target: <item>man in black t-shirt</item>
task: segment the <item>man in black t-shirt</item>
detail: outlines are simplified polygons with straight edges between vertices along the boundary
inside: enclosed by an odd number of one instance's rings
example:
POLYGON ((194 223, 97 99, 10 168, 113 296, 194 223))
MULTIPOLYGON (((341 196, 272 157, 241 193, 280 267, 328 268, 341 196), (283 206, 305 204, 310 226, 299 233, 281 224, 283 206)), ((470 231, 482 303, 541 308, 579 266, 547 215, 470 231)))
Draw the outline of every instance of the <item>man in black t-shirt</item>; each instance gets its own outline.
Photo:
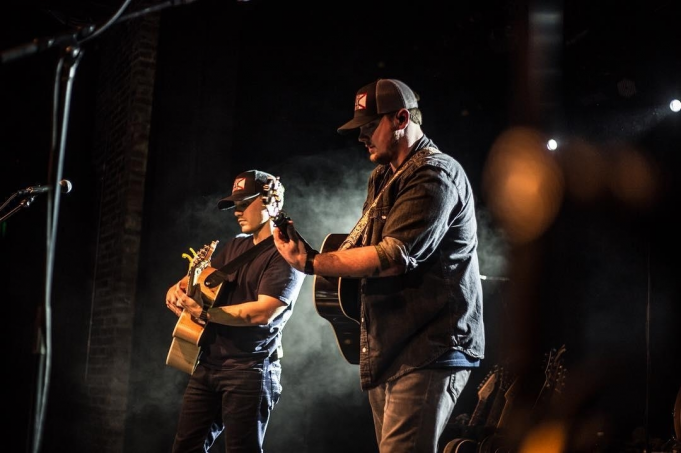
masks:
POLYGON ((199 278, 198 286, 188 289, 189 275, 169 288, 166 297, 166 306, 177 315, 187 317, 204 329, 200 334, 200 353, 185 391, 172 451, 176 453, 206 451, 222 432, 228 451, 262 453, 265 434, 271 411, 278 401, 281 393, 281 349, 283 328, 290 317, 305 275, 291 267, 277 251, 272 240, 271 203, 283 204, 283 187, 273 175, 257 170, 251 170, 240 174, 235 179, 231 195, 219 201, 218 208, 222 210, 232 209, 243 233, 229 241, 210 260, 210 267, 218 269, 257 246, 262 249, 256 256, 231 273, 225 275, 217 291, 211 292, 199 278), (270 186, 276 182, 278 189, 277 197, 271 197, 270 186), (212 299, 216 300, 214 304, 204 304, 212 299))

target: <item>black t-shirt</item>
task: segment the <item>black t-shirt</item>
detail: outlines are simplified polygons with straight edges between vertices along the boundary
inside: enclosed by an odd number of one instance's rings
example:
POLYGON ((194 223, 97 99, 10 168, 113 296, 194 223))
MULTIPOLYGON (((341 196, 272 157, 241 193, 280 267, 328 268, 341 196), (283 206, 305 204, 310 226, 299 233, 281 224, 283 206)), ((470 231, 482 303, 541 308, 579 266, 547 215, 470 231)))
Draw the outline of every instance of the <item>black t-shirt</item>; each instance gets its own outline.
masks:
MULTIPOLYGON (((248 326, 227 326, 215 323, 207 323, 201 339, 201 353, 199 362, 207 366, 217 368, 238 368, 251 367, 281 347, 281 337, 284 326, 290 317, 303 282, 305 275, 294 269, 280 256, 273 242, 253 259, 242 266, 223 283, 217 293, 213 306, 233 305, 257 300, 260 293, 278 299, 287 305, 286 309, 268 325, 248 326)), ((211 259, 211 267, 220 268, 254 246, 252 236, 240 235, 227 243, 211 259)))

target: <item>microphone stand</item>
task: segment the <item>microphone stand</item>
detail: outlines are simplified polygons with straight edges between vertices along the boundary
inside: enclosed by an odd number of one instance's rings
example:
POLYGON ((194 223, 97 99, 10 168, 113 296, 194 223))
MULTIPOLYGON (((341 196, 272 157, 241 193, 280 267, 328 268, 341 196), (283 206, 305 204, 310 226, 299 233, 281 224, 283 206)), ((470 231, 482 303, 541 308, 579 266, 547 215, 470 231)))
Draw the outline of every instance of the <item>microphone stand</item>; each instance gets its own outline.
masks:
MULTIPOLYGON (((87 41, 94 38, 114 24, 159 11, 168 7, 190 4, 197 0, 172 0, 145 8, 122 17, 132 0, 126 0, 115 14, 104 24, 98 28, 93 25, 87 25, 74 32, 47 38, 35 39, 25 44, 0 52, 0 65, 14 60, 32 55, 57 47, 61 47, 61 54, 57 63, 54 82, 51 143, 48 167, 48 184, 55 188, 55 181, 61 181, 62 175, 73 84, 77 69, 83 55, 81 45, 87 41)), ((30 451, 38 453, 41 447, 44 421, 50 379, 52 350, 51 305, 51 295, 54 261, 54 246, 56 237, 60 199, 60 190, 51 190, 48 194, 46 252, 44 298, 42 313, 44 317, 44 334, 40 330, 40 314, 36 322, 36 350, 40 355, 37 376, 32 445, 29 438, 30 451)), ((23 201, 5 216, 0 218, 1 222, 22 208, 28 207, 33 200, 32 196, 23 201)), ((3 208, 18 194, 14 194, 2 207, 3 208)))
MULTIPOLYGON (((40 331, 41 325, 40 314, 36 322, 36 344, 34 350, 39 356, 33 419, 34 420, 32 452, 40 452, 47 399, 51 374, 52 328, 51 304, 56 235, 61 194, 61 190, 51 190, 47 193, 46 244, 46 253, 44 299, 44 304, 41 311, 44 324, 44 333, 40 331)), ((62 180, 62 176, 73 84, 77 68, 83 55, 75 39, 72 44, 68 45, 64 50, 58 61, 55 73, 52 120, 52 133, 48 169, 48 183, 54 188, 54 181, 62 180), (52 170, 55 166, 56 159, 56 173, 52 170)))

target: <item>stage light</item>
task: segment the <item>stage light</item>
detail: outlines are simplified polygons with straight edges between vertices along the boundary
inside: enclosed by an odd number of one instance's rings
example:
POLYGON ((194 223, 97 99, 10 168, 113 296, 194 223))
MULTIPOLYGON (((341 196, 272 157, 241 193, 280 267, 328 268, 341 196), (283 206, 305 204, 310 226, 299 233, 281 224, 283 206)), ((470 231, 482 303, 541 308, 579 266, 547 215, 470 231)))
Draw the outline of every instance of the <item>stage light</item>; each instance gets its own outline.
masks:
POLYGON ((677 99, 673 99, 670 103, 669 106, 672 111, 676 113, 680 111, 681 111, 681 101, 677 99))
POLYGON ((557 149, 558 145, 557 141, 554 139, 549 139, 547 143, 547 149, 551 151, 555 151, 557 149))

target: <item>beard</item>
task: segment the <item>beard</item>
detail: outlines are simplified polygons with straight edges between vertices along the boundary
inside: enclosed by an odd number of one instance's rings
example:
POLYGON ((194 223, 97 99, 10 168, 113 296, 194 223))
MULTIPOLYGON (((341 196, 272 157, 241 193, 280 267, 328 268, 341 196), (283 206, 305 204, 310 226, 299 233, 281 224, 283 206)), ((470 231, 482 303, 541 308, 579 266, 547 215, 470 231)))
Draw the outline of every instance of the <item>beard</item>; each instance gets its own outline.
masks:
POLYGON ((398 135, 396 131, 392 136, 390 141, 386 147, 385 151, 381 152, 376 152, 370 155, 370 161, 377 164, 381 165, 385 165, 390 164, 397 154, 399 149, 398 142, 398 135))

